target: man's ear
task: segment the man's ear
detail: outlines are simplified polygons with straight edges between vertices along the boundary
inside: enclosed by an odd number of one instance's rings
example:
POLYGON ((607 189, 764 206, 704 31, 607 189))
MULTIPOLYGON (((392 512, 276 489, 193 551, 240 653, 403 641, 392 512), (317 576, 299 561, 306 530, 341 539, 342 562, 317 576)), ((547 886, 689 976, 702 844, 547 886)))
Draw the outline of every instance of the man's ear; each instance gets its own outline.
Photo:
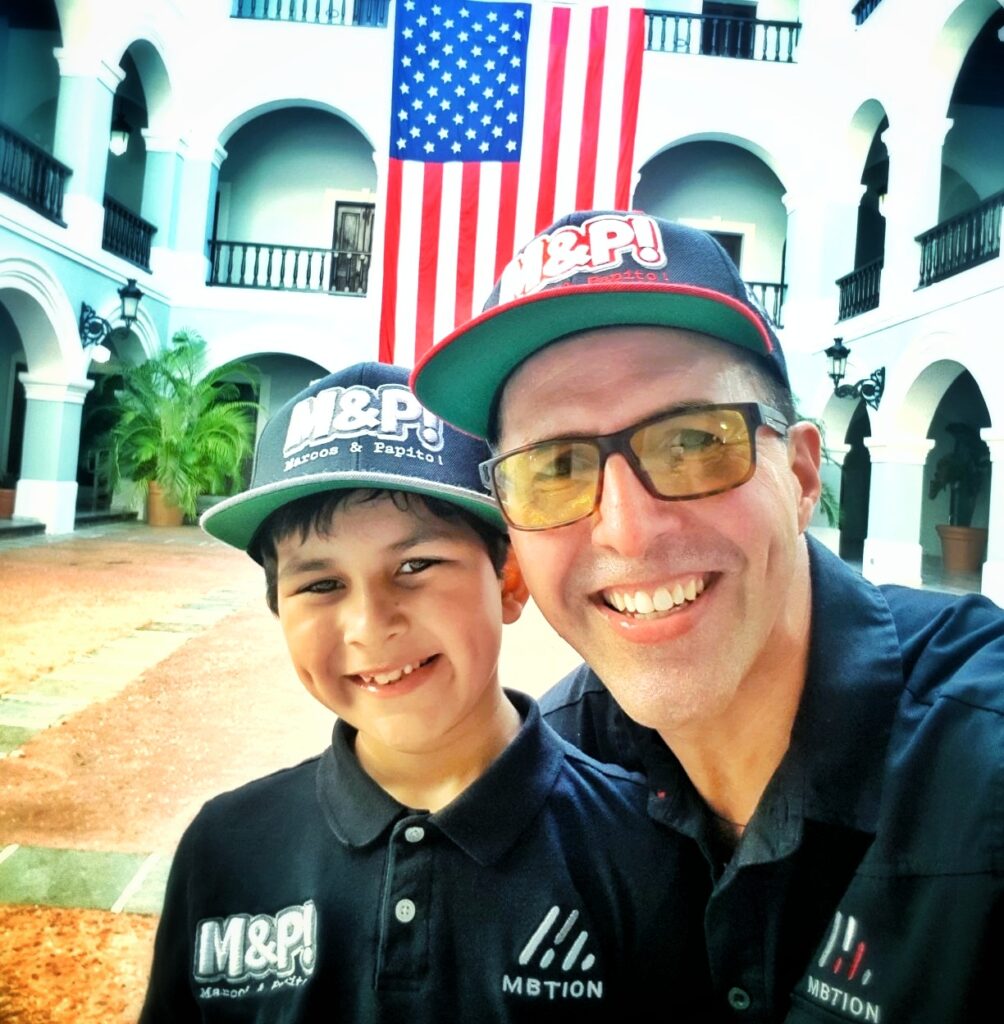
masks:
POLYGON ((510 546, 506 562, 502 570, 501 587, 503 614, 503 620, 504 624, 510 624, 518 620, 525 604, 529 597, 529 592, 526 585, 514 551, 510 546))
POLYGON ((802 421, 790 426, 788 440, 789 464, 794 475, 799 491, 797 498, 799 531, 804 532, 808 525, 821 492, 820 468, 822 445, 819 429, 812 423, 802 421))

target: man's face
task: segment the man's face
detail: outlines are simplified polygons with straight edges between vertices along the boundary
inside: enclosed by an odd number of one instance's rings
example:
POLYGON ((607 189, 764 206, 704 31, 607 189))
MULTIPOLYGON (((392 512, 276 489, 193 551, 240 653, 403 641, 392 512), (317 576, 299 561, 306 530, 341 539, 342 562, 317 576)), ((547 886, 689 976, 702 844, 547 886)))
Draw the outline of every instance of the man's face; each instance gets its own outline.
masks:
MULTIPOLYGON (((808 615, 807 560, 801 537, 818 494, 819 437, 813 426, 799 423, 786 441, 765 427, 757 431, 757 470, 749 482, 722 494, 686 501, 662 501, 648 494, 621 455, 612 455, 605 465, 601 503, 589 518, 540 532, 511 531, 512 541, 532 596, 551 625, 583 656, 630 716, 667 736, 693 727, 699 729, 746 705, 746 691, 769 692, 774 671, 801 654, 791 649, 804 630, 808 615), (673 607, 662 612, 651 609, 666 604, 666 593, 674 596, 673 607)), ((559 436, 607 434, 681 403, 723 403, 761 400, 747 364, 737 361, 734 346, 687 331, 664 328, 624 327, 595 330, 548 347, 517 370, 506 386, 501 406, 500 451, 559 436)))

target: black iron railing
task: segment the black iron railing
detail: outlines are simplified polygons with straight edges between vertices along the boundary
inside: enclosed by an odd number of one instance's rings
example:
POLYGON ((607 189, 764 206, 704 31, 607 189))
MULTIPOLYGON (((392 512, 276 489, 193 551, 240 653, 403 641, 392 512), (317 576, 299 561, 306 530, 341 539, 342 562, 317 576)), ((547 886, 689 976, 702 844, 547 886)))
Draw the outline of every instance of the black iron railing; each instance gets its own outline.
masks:
POLYGON ((233 0, 232 17, 257 20, 300 22, 304 23, 377 27, 387 26, 389 0, 233 0))
POLYGON ((28 139, 4 125, 0 125, 0 190, 59 225, 66 226, 61 216, 66 183, 72 171, 28 139))
POLYGON ((157 230, 155 226, 147 222, 106 194, 104 201, 104 216, 102 248, 146 270, 150 269, 149 264, 152 238, 157 230))
POLYGON ((1004 190, 993 195, 971 210, 941 223, 916 237, 921 246, 921 259, 919 287, 924 287, 995 258, 1000 255, 1002 209, 1004 205, 1004 190))
POLYGON ((838 320, 844 320, 875 308, 879 305, 881 273, 885 259, 881 257, 856 269, 852 272, 838 279, 836 283, 839 289, 839 303, 838 320))
POLYGON ((370 252, 339 250, 268 243, 210 240, 210 285, 259 289, 329 292, 361 295, 367 293, 370 252))
POLYGON ((753 293, 776 327, 782 327, 781 312, 787 285, 779 283, 768 282, 746 281, 746 285, 753 293))
POLYGON ((862 25, 880 4, 882 0, 860 0, 854 6, 851 13, 854 16, 856 25, 862 25))
POLYGON ((645 45, 648 50, 739 58, 772 62, 793 63, 801 24, 797 22, 767 20, 667 11, 645 10, 645 45))

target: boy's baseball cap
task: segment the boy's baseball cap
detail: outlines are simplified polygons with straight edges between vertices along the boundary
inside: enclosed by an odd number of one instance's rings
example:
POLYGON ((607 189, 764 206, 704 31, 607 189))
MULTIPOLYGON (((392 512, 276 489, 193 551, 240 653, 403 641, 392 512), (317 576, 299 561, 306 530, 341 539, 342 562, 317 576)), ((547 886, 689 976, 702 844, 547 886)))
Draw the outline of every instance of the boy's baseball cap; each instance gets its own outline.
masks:
POLYGON ((280 507, 305 496, 338 489, 373 488, 413 492, 454 503, 504 532, 506 526, 495 504, 480 482, 478 464, 491 455, 485 443, 457 430, 421 406, 409 388, 406 368, 364 361, 313 382, 287 402, 269 419, 257 443, 250 488, 217 504, 204 513, 199 523, 207 533, 258 558, 254 537, 264 520, 280 507))
POLYGON ((788 381, 784 357, 771 320, 721 246, 708 233, 636 211, 577 211, 554 223, 522 248, 505 269, 480 314, 456 329, 419 360, 410 380, 420 402, 460 428, 479 437, 488 437, 504 382, 523 361, 546 346, 573 333, 607 326, 648 325, 690 329, 741 346, 762 357, 765 367, 787 387, 788 381))

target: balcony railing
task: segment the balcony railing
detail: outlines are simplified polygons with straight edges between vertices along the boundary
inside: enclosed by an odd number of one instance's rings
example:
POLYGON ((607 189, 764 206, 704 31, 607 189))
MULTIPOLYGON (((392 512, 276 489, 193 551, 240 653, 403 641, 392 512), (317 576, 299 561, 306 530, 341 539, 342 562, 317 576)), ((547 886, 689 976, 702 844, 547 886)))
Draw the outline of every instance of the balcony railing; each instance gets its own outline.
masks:
POLYGON ((1002 208, 1004 204, 1004 190, 993 195, 971 210, 945 221, 915 238, 921 245, 921 259, 919 287, 924 287, 995 258, 1000 255, 1002 208))
POLYGON ((879 305, 881 273, 884 262, 882 257, 860 267, 836 281, 839 291, 839 303, 838 320, 845 320, 875 308, 879 305))
POLYGON ((72 171, 35 144, 6 126, 0 124, 0 190, 59 225, 65 226, 62 216, 63 199, 66 183, 72 171))
POLYGON ((852 14, 855 19, 855 25, 862 25, 880 4, 882 0, 859 0, 852 9, 852 14))
POLYGON ((210 244, 211 269, 208 285, 260 289, 323 292, 363 295, 367 292, 370 252, 340 250, 267 243, 212 240, 210 244))
POLYGON ((779 328, 783 326, 781 320, 781 311, 787 286, 779 283, 767 282, 747 281, 746 284, 773 322, 775 326, 779 328))
POLYGON ((140 217, 106 194, 104 201, 105 214, 104 218, 102 248, 146 270, 150 270, 149 263, 152 237, 158 229, 140 217))
POLYGON ((801 24, 797 22, 718 16, 669 11, 645 10, 646 49, 664 52, 708 55, 774 62, 793 63, 801 24))
POLYGON ((232 17, 245 19, 375 27, 386 27, 388 18, 389 0, 233 0, 232 17))

